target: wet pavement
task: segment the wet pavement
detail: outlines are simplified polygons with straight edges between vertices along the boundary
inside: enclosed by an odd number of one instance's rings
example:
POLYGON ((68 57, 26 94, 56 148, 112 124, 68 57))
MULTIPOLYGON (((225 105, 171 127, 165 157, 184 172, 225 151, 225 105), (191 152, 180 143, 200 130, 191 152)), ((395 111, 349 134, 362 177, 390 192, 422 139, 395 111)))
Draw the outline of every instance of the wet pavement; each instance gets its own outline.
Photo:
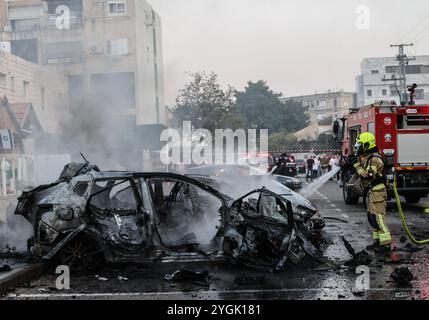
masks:
MULTIPOLYGON (((389 203, 387 221, 392 233, 396 250, 389 256, 376 255, 371 252, 372 261, 369 265, 369 273, 359 274, 355 267, 344 267, 334 268, 333 265, 341 265, 352 258, 345 247, 341 237, 346 238, 357 252, 363 250, 372 242, 370 229, 366 219, 366 211, 362 203, 351 206, 345 205, 342 198, 342 191, 336 182, 330 181, 310 197, 327 220, 325 232, 326 245, 325 256, 332 263, 320 263, 307 256, 299 265, 290 264, 285 272, 272 274, 244 267, 224 264, 170 264, 120 267, 114 266, 93 272, 71 272, 71 290, 58 291, 55 287, 56 276, 53 272, 9 293, 6 299, 182 299, 328 299, 429 299, 429 246, 421 247, 411 246, 404 232, 393 200, 389 203), (181 268, 194 271, 208 270, 210 277, 206 283, 195 281, 174 282, 165 280, 165 276, 181 268), (415 276, 409 286, 401 287, 389 277, 395 268, 407 266, 415 276), (236 283, 237 276, 262 277, 259 281, 245 285, 236 283), (357 285, 363 278, 368 285, 365 290, 357 285)), ((416 235, 429 237, 429 215, 424 213, 424 209, 429 206, 429 201, 425 200, 418 205, 410 206, 404 205, 409 225, 416 235)))

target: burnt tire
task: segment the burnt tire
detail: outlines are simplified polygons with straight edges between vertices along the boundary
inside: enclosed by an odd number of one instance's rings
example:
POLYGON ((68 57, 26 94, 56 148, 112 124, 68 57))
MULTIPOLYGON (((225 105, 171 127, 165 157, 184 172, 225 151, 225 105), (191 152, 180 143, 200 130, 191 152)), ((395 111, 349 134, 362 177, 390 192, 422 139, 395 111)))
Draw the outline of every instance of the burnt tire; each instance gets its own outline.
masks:
POLYGON ((350 179, 343 179, 343 198, 345 203, 349 205, 354 205, 358 203, 360 197, 353 192, 352 188, 348 187, 347 184, 349 180, 350 179))
POLYGON ((406 196, 405 194, 405 199, 408 205, 409 204, 416 204, 420 201, 421 197, 420 195, 416 194, 407 194, 406 196))
POLYGON ((102 266, 105 262, 103 254, 100 247, 97 242, 93 238, 88 235, 81 235, 68 242, 57 254, 57 258, 59 263, 66 265, 73 269, 94 269, 102 266))

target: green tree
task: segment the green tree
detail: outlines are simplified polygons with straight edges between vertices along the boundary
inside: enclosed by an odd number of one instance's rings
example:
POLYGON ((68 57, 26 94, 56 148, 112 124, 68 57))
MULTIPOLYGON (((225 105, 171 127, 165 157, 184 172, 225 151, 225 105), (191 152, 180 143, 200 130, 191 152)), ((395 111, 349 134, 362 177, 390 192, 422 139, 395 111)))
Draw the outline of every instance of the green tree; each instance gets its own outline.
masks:
POLYGON ((265 82, 261 80, 255 83, 250 81, 244 91, 236 93, 237 100, 235 112, 242 116, 244 123, 247 128, 268 129, 271 134, 283 132, 289 133, 297 131, 307 126, 308 122, 308 117, 305 112, 306 110, 300 102, 293 101, 289 101, 282 103, 280 99, 281 94, 273 92, 265 82))
POLYGON ((304 107, 301 102, 291 100, 287 100, 283 105, 282 118, 282 122, 284 127, 287 132, 296 132, 306 127, 310 124, 309 117, 307 113, 308 107, 304 107))
POLYGON ((176 100, 176 104, 173 109, 173 121, 176 127, 181 127, 183 121, 191 121, 194 128, 205 128, 213 133, 215 129, 224 129, 229 127, 233 128, 240 124, 240 119, 232 115, 232 111, 235 105, 235 90, 230 86, 224 91, 218 82, 218 77, 214 72, 210 73, 201 72, 201 73, 191 73, 192 80, 180 92, 176 100))

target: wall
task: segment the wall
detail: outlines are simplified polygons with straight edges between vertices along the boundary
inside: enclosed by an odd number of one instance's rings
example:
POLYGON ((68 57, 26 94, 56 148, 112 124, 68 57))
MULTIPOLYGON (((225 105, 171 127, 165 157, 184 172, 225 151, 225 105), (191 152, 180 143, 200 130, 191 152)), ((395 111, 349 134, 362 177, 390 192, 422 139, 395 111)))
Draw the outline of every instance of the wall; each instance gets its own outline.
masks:
POLYGON ((6 74, 6 87, 0 87, 0 95, 6 95, 10 103, 31 102, 45 132, 58 132, 59 128, 56 120, 64 110, 64 106, 67 106, 68 97, 67 92, 67 79, 60 74, 43 69, 37 65, 7 53, 0 52, 0 73, 6 74), (26 102, 24 90, 24 81, 29 82, 29 97, 26 102), (45 88, 45 107, 42 106, 42 88, 45 88))

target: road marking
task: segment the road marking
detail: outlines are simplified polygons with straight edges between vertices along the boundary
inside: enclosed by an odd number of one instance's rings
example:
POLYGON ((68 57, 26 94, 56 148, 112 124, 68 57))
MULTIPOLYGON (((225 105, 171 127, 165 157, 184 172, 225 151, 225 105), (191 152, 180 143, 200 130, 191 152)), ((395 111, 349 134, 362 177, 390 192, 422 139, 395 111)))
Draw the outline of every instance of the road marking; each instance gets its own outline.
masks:
MULTIPOLYGON (((228 290, 210 291, 188 292, 178 291, 170 292, 124 293, 79 293, 57 294, 10 294, 6 297, 10 299, 56 299, 73 298, 71 299, 80 298, 97 298, 101 299, 109 297, 114 298, 139 298, 139 297, 148 299, 152 298, 155 299, 161 297, 168 298, 168 296, 190 296, 196 299, 195 294, 196 292, 198 297, 204 295, 212 296, 230 294, 268 294, 272 293, 315 292, 319 292, 333 291, 334 293, 338 293, 338 288, 295 288, 297 289, 290 288, 288 289, 276 289, 254 290, 228 290)), ((412 293, 415 289, 409 289, 399 290, 396 288, 375 288, 366 291, 366 293, 377 292, 408 292, 412 293)))

